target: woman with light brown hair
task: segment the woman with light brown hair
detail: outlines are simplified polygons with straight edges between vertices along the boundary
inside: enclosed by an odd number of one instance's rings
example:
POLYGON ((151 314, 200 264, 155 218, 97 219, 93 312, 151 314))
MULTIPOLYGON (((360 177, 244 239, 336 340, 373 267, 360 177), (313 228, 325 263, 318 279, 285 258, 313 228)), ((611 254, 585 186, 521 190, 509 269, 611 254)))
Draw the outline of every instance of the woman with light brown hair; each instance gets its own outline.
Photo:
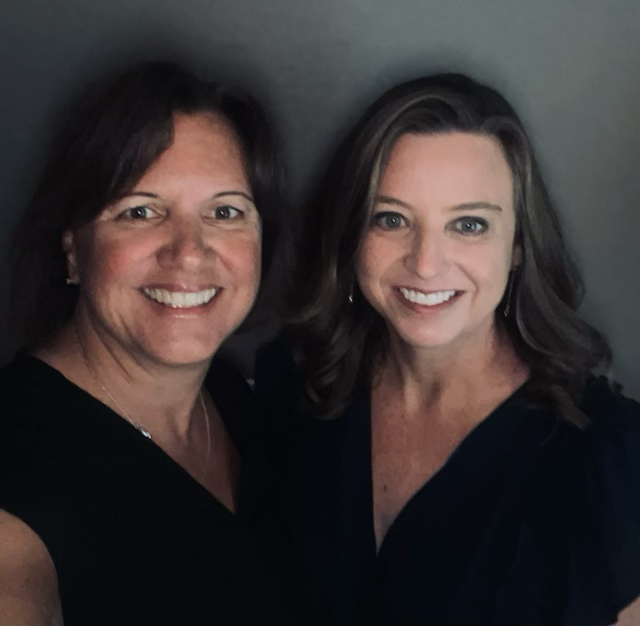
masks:
POLYGON ((447 74, 418 79, 395 87, 376 100, 343 143, 314 199, 300 251, 298 278, 290 292, 291 312, 290 342, 297 369, 274 384, 257 377, 258 390, 284 415, 297 411, 295 440, 292 444, 290 508, 291 530, 324 621, 342 623, 498 624, 609 624, 640 592, 640 406, 620 395, 611 381, 595 376, 608 371, 611 354, 603 336, 577 314, 582 288, 524 127, 502 95, 462 75, 447 74), (297 375, 299 410, 283 404, 297 375))

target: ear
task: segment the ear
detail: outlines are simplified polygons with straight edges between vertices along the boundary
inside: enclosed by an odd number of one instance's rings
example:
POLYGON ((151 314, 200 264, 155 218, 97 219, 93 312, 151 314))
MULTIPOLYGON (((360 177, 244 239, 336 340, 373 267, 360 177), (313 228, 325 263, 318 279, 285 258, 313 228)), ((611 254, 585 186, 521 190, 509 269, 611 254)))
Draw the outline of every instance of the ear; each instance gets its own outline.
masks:
POLYGON ((63 233, 62 242, 62 248, 66 256, 67 266, 68 282, 71 284, 80 284, 77 261, 77 257, 75 241, 75 235, 71 230, 67 230, 63 233))
POLYGON ((511 267, 510 269, 513 270, 517 269, 521 265, 522 261, 522 247, 518 244, 514 244, 512 252, 511 267))

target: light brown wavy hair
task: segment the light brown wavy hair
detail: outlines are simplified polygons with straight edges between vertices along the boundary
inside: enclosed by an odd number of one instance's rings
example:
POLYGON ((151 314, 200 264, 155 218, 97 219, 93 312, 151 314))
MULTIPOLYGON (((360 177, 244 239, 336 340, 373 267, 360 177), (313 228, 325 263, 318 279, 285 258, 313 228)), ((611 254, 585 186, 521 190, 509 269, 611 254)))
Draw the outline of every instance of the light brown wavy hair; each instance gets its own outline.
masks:
POLYGON ((355 263, 359 247, 370 220, 379 181, 396 141, 405 134, 436 134, 461 132, 485 135, 498 141, 513 175, 516 222, 515 243, 522 249, 522 262, 514 272, 510 311, 506 318, 498 313, 504 311, 506 294, 498 307, 496 317, 503 324, 520 359, 530 367, 530 378, 523 391, 533 404, 550 408, 570 422, 582 426, 586 419, 578 407, 586 382, 596 367, 610 365, 611 351, 601 334, 576 313, 583 294, 583 284, 566 245, 559 218, 540 173, 529 138, 512 106, 496 91, 460 74, 440 74, 403 83, 384 94, 371 106, 342 143, 309 203, 296 274, 289 293, 289 333, 295 359, 303 380, 304 399, 308 408, 325 417, 336 416, 345 406, 359 375, 371 380, 386 345, 387 335, 384 321, 357 290, 355 263))

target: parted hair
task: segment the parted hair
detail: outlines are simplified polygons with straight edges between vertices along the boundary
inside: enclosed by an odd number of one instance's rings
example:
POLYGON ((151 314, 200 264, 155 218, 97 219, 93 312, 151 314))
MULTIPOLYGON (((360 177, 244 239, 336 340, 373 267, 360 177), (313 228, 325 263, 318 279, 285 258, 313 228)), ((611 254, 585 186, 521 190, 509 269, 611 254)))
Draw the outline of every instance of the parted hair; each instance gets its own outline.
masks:
POLYGON ((283 169, 272 130, 264 110, 254 98, 241 88, 201 80, 183 66, 170 62, 153 61, 140 64, 126 70, 107 75, 83 92, 63 113, 34 193, 14 231, 10 251, 10 328, 30 349, 40 345, 71 319, 78 297, 78 289, 66 285, 66 260, 62 248, 62 234, 88 223, 108 205, 132 189, 149 168, 173 142, 173 119, 176 114, 191 115, 209 113, 221 116, 232 128, 240 143, 254 200, 261 217, 263 244, 263 275, 267 270, 272 256, 282 198, 283 169))
POLYGON ((386 324, 357 289, 355 266, 359 245, 370 222, 379 181, 396 141, 405 134, 475 133, 496 139, 512 172, 516 223, 515 242, 522 250, 522 262, 512 274, 512 290, 509 316, 503 316, 507 292, 496 310, 496 319, 504 326, 519 357, 530 368, 530 378, 524 390, 532 404, 553 409, 566 420, 582 426, 586 419, 578 407, 587 380, 595 368, 610 366, 611 352, 603 336, 576 313, 584 291, 582 281, 565 243, 559 218, 542 178, 528 135, 513 108, 497 91, 460 74, 439 74, 400 84, 377 99, 343 141, 329 165, 308 206, 299 254, 298 272, 290 290, 289 331, 295 359, 303 380, 304 398, 308 408, 325 417, 335 416, 344 408, 359 376, 366 376, 370 383, 387 344, 386 324))

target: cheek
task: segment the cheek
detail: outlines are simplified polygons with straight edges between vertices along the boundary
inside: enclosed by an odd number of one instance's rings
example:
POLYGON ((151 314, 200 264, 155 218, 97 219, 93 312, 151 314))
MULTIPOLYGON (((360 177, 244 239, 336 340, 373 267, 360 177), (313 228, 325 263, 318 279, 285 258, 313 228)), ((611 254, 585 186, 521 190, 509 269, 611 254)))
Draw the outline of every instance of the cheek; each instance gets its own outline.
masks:
POLYGON ((469 260, 468 266, 477 278, 479 284, 484 286, 483 289, 486 295, 492 299, 500 298, 507 282, 510 268, 511 254, 505 249, 487 250, 485 254, 476 256, 475 258, 469 260))
POLYGON ((235 274, 239 284, 253 290, 257 290, 260 281, 261 269, 261 241, 259 235, 253 235, 251 236, 239 237, 228 242, 225 255, 227 259, 227 265, 235 274))
POLYGON ((139 244, 133 245, 125 245, 115 242, 96 241, 90 249, 80 257, 79 269, 81 278, 86 283, 98 283, 99 286, 103 287, 115 282, 126 281, 127 277, 133 278, 140 275, 145 266, 143 262, 144 254, 144 247, 139 244))
POLYGON ((356 276, 361 289, 366 296, 368 292, 373 296, 384 291, 385 286, 402 275, 404 271, 403 266, 408 242, 404 239, 370 235, 362 243, 356 262, 356 276))
POLYGON ((371 236, 367 236, 363 241, 359 250, 356 261, 356 273, 359 280, 366 281, 369 279, 374 280, 382 274, 389 258, 390 254, 382 241, 378 238, 371 236))
POLYGON ((484 240, 475 240, 456 242, 455 255, 464 265, 486 281, 499 281, 501 277, 507 275, 512 264, 513 238, 512 233, 507 229, 500 228, 495 231, 492 236, 484 240))
POLYGON ((369 286, 376 274, 376 265, 375 261, 376 257, 374 253, 375 247, 370 241, 366 240, 361 245, 356 259, 355 268, 355 276, 361 290, 365 296, 369 296, 369 286))

